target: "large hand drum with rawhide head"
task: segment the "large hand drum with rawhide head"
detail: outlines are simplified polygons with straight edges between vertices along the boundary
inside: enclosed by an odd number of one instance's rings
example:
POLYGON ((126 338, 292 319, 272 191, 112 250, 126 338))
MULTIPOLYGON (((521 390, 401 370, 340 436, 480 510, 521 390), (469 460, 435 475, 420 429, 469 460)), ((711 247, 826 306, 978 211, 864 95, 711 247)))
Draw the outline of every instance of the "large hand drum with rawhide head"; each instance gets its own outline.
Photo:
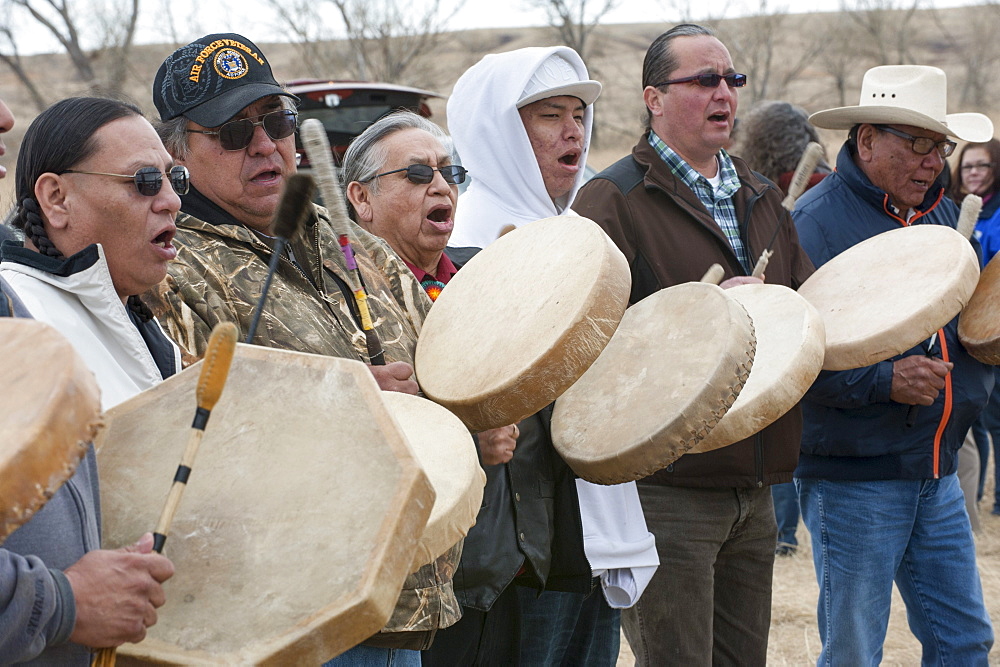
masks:
POLYGON ((975 252, 966 238, 948 226, 923 224, 888 231, 868 239, 839 254, 821 267, 799 288, 798 293, 815 307, 824 321, 826 336, 825 370, 846 370, 874 364, 906 351, 928 337, 955 317, 970 300, 979 278, 979 265, 975 252))
POLYGON ((537 220, 500 237, 468 262, 441 293, 423 324, 415 355, 416 377, 425 395, 453 412, 475 432, 513 424, 549 404, 582 375, 606 345, 626 309, 631 283, 627 260, 595 222, 572 215, 537 220))
POLYGON ((31 319, 0 318, 0 385, 3 389, 4 416, 0 421, 0 542, 32 517, 73 474, 100 426, 100 393, 94 376, 66 338, 49 325, 31 319))
MULTIPOLYGON (((433 490, 386 406, 368 368, 356 361, 238 344, 222 396, 214 409, 164 551, 177 571, 164 587, 167 600, 143 643, 120 647, 117 661, 129 665, 129 658, 171 664, 319 664, 375 634, 387 622, 412 563, 414 551, 434 502, 433 490)), ((98 439, 104 542, 110 548, 130 544, 155 526, 189 434, 200 365, 196 365, 107 412, 107 427, 98 439)))
POLYGON ((717 286, 704 283, 686 283, 654 293, 628 309, 610 343, 586 373, 556 401, 551 428, 554 447, 575 472, 590 483, 615 484, 640 479, 672 463, 709 434, 737 398, 752 369, 755 347, 754 325, 746 309, 717 286))
POLYGON ((411 567, 414 571, 423 565, 432 562, 465 537, 474 524, 482 502, 486 476, 479 462, 475 444, 469 431, 459 419, 442 406, 421 397, 395 392, 383 392, 383 398, 390 413, 396 419, 434 488, 436 497, 433 509, 417 545, 415 558, 411 567))
POLYGON ((1000 262, 997 254, 984 269, 969 303, 962 311, 959 318, 958 334, 961 342, 972 356, 983 363, 994 365, 1000 364, 1000 262))
POLYGON ((692 447, 688 453, 703 453, 736 443, 762 430, 780 418, 797 404, 819 374, 824 361, 825 337, 823 322, 813 306, 791 289, 775 284, 747 284, 728 289, 725 293, 741 304, 748 312, 753 322, 756 339, 756 350, 751 372, 736 401, 707 436, 692 447))

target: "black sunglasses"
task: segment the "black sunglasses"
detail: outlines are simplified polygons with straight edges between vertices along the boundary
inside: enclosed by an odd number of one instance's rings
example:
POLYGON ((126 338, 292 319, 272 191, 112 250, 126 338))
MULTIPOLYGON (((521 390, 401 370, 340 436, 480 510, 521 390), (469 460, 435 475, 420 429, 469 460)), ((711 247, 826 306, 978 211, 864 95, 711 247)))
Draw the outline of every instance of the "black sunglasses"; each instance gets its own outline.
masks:
MULTIPOLYGON (((132 180, 137 191, 143 196, 155 196, 161 191, 164 173, 155 167, 149 166, 140 168, 132 175, 72 170, 66 170, 62 173, 109 176, 132 180)), ((176 165, 169 170, 168 174, 173 190, 179 195, 186 195, 189 189, 190 179, 188 169, 184 166, 176 165)))
POLYGON ((222 125, 216 130, 205 130, 187 129, 186 132, 208 135, 217 135, 221 146, 224 150, 231 151, 242 150, 250 145, 256 127, 261 126, 269 137, 275 141, 285 138, 293 134, 297 126, 297 112, 290 109, 283 109, 262 114, 257 121, 247 118, 230 121, 222 125))
POLYGON ((424 164, 412 164, 407 167, 377 174, 360 182, 366 183, 383 176, 406 171, 405 176, 412 184, 429 184, 433 180, 434 172, 438 170, 447 183, 454 185, 460 184, 465 181, 468 170, 458 165, 448 165, 436 169, 424 164))
POLYGON ((696 82, 699 86, 709 88, 716 88, 723 79, 729 87, 736 88, 745 86, 747 82, 747 75, 739 73, 731 73, 723 75, 715 73, 703 73, 671 80, 656 84, 653 87, 657 88, 674 84, 696 82))
POLYGON ((957 145, 954 141, 946 140, 938 142, 929 137, 918 137, 885 125, 875 124, 874 127, 879 130, 911 141, 912 150, 919 155, 926 155, 936 148, 939 155, 943 158, 949 157, 954 151, 957 145))

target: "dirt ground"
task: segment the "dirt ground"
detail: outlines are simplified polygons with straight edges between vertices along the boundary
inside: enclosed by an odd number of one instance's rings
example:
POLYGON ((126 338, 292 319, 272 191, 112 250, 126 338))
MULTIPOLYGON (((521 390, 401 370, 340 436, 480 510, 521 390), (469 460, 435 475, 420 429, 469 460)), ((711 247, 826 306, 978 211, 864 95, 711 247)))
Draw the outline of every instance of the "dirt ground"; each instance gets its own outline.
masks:
MULTIPOLYGON (((814 665, 820 649, 815 610, 818 592, 812 560, 810 536, 801 522, 798 531, 799 551, 795 556, 775 558, 771 624, 768 651, 768 666, 797 666, 814 665)), ((976 536, 978 561, 987 608, 995 625, 1000 619, 1000 516, 991 515, 993 492, 993 475, 989 473, 983 500, 980 504, 981 532, 976 536)), ((908 628, 904 606, 898 592, 894 590, 891 614, 884 649, 883 666, 920 665, 921 647, 908 628)), ((634 658, 623 634, 621 651, 618 662, 619 667, 634 664, 634 658)), ((990 656, 990 665, 1000 665, 1000 650, 994 648, 990 656)))

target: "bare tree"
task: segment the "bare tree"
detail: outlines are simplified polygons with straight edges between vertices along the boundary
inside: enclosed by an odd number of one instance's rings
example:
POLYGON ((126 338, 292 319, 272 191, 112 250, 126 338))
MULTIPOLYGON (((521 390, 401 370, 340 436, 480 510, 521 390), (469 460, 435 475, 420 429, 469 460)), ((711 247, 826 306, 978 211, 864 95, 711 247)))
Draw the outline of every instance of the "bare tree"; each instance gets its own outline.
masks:
POLYGON ((543 9, 547 14, 549 26, 553 28, 561 43, 573 49, 586 61, 589 56, 589 38, 606 14, 620 4, 620 0, 530 0, 529 5, 543 9))
POLYGON ((827 14, 822 17, 823 25, 822 38, 815 41, 821 46, 821 52, 816 59, 820 68, 832 78, 835 95, 834 105, 843 106, 848 105, 848 87, 860 83, 858 73, 869 56, 858 47, 858 32, 854 21, 843 12, 827 14))
POLYGON ((98 15, 99 34, 102 41, 97 52, 101 54, 105 65, 105 75, 95 88, 114 93, 122 90, 128 74, 128 66, 132 59, 128 57, 132 48, 138 17, 140 0, 121 0, 109 3, 110 9, 98 15))
POLYGON ((1000 16, 1000 0, 986 0, 962 10, 965 15, 959 23, 961 32, 957 34, 944 23, 938 13, 933 13, 937 37, 950 50, 955 52, 962 67, 963 74, 960 100, 962 104, 982 109, 989 108, 996 99, 996 90, 991 77, 1000 62, 1000 42, 996 38, 996 26, 1000 16))
POLYGON ((358 78, 398 82, 408 77, 412 80, 416 75, 408 75, 414 62, 437 47, 445 28, 458 9, 458 5, 449 7, 440 0, 431 0, 418 9, 412 1, 398 0, 328 0, 336 9, 343 23, 349 48, 354 57, 352 72, 358 78))
POLYGON ((926 5, 926 0, 840 0, 841 9, 853 23, 858 32, 853 48, 866 52, 878 65, 899 64, 906 64, 914 62, 909 48, 916 40, 919 21, 916 21, 917 11, 926 5))
POLYGON ((771 8, 767 0, 759 0, 756 10, 747 17, 719 23, 716 29, 721 39, 727 46, 738 70, 748 75, 747 95, 751 100, 782 99, 787 96, 789 85, 798 78, 805 69, 813 65, 823 46, 822 40, 799 38, 808 31, 805 27, 814 19, 810 16, 790 16, 784 7, 771 8), (790 52, 796 38, 800 43, 795 45, 794 51, 799 54, 795 59, 782 58, 782 54, 790 52))
POLYGON ((318 3, 313 0, 265 0, 265 4, 275 12, 277 19, 283 27, 282 33, 290 38, 299 55, 299 61, 313 78, 329 77, 331 72, 341 71, 347 68, 342 51, 332 42, 333 36, 327 26, 328 22, 320 15, 318 3))
POLYGON ((0 28, 0 60, 8 66, 26 89, 36 109, 40 112, 46 108, 47 104, 45 100, 24 67, 11 30, 8 24, 0 28))
MULTIPOLYGON (((6 9, 19 11, 27 15, 57 39, 69 58, 80 81, 88 85, 92 91, 120 91, 123 85, 126 73, 127 57, 132 45, 140 6, 139 0, 111 0, 100 5, 96 1, 87 5, 69 0, 3 0, 6 9), (92 63, 103 56, 108 64, 107 73, 99 78, 92 63), (81 33, 90 36, 96 42, 96 49, 89 54, 81 38, 81 33), (81 24, 80 15, 86 16, 93 25, 81 24)), ((17 51, 16 37, 8 30, 7 40, 9 50, 3 60, 10 66, 17 51)))

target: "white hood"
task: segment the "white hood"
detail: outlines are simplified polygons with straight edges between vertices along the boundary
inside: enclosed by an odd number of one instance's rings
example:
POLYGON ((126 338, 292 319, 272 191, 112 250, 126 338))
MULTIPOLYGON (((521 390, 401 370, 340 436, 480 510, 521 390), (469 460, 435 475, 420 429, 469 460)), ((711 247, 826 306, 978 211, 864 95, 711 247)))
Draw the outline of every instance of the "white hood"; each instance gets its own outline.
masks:
POLYGON ((447 104, 448 128, 462 164, 470 171, 471 184, 459 199, 450 246, 484 247, 497 238, 502 227, 509 224, 517 226, 539 219, 566 213, 582 183, 591 136, 593 107, 589 104, 584 111, 585 137, 576 181, 568 196, 566 209, 560 210, 548 195, 532 147, 516 106, 527 84, 541 63, 554 54, 558 54, 573 66, 583 80, 589 78, 586 67, 577 53, 567 46, 526 48, 506 53, 488 55, 464 73, 457 82, 447 104))

